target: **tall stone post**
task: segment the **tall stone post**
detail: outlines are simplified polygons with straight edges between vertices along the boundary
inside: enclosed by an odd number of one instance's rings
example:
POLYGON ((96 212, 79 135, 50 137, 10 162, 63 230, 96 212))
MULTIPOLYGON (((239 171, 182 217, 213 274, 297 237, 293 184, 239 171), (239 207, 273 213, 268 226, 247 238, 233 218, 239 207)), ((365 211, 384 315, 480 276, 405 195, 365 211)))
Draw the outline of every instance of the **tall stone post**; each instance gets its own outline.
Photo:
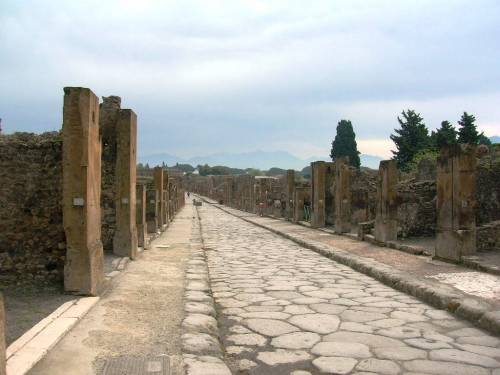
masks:
POLYGON ((148 248, 147 224, 146 217, 146 209, 147 205, 146 194, 146 184, 142 183, 137 183, 136 188, 136 222, 137 230, 138 246, 144 249, 148 248))
POLYGON ((304 219, 304 206, 305 192, 306 188, 304 187, 296 187, 294 191, 295 194, 294 199, 294 212, 293 221, 296 222, 303 221, 304 219))
POLYGON ((159 227, 158 220, 159 198, 158 192, 154 184, 155 183, 151 183, 146 186, 146 200, 147 202, 146 207, 146 211, 147 233, 156 233, 159 227))
POLYGON ((335 231, 338 233, 343 233, 350 232, 351 228, 351 202, 350 179, 349 158, 347 157, 336 158, 335 165, 335 231))
POLYGON ((163 231, 166 224, 165 219, 165 205, 164 182, 164 172, 162 167, 154 167, 154 180, 155 188, 157 191, 158 196, 157 205, 157 209, 158 219, 157 223, 159 229, 163 231))
POLYGON ((0 375, 6 375, 6 353, 5 332, 5 315, 3 297, 1 293, 0 294, 0 375))
POLYGON ((459 145, 442 149, 437 166, 437 226, 436 257, 449 260, 458 261, 465 255, 470 255, 476 252, 475 198, 476 184, 475 185, 476 164, 475 147, 470 145, 459 145))
POLYGON ((397 191, 398 173, 396 160, 385 160, 380 162, 378 174, 377 187, 376 217, 375 220, 375 239, 380 242, 392 241, 397 239, 397 229, 398 225, 397 216, 397 191))
POLYGON ((293 219, 293 212, 294 214, 293 207, 294 192, 295 184, 295 172, 293 169, 289 169, 288 171, 287 169, 286 180, 286 219, 291 220, 293 219))
POLYGON ((127 256, 134 260, 137 256, 137 249, 138 245, 136 219, 136 146, 137 116, 131 109, 122 109, 120 113, 117 129, 117 152, 115 189, 116 193, 115 199, 116 215, 116 228, 113 241, 113 253, 120 256, 127 256))
POLYGON ((100 205, 101 185, 101 140, 99 132, 99 102, 97 97, 89 88, 66 87, 64 91, 63 128, 63 223, 66 236, 67 250, 64 272, 64 286, 66 291, 80 294, 91 295, 97 295, 104 276, 103 269, 103 248, 101 240, 101 209, 100 205))
POLYGON ((170 179, 168 171, 163 170, 163 183, 164 205, 164 225, 168 225, 170 220, 169 219, 171 216, 170 212, 171 208, 170 195, 170 179))
POLYGON ((311 219, 311 227, 317 228, 325 226, 325 193, 325 175, 326 163, 322 161, 311 162, 311 192, 312 196, 311 219))

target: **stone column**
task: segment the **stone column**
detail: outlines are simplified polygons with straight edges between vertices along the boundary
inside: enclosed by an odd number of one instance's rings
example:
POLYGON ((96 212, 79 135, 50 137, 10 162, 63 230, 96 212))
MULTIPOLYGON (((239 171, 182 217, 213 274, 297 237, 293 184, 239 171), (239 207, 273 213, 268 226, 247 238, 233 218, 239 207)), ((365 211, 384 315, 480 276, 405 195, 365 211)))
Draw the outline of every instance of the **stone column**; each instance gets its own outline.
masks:
POLYGON ((163 173, 163 183, 164 205, 164 224, 167 225, 169 224, 171 215, 170 210, 171 210, 170 193, 170 183, 171 179, 169 175, 168 171, 164 170, 163 173))
POLYGON ((378 174, 377 187, 376 217, 375 220, 375 239, 380 242, 392 241, 397 239, 397 229, 398 225, 397 216, 397 191, 398 173, 396 160, 385 160, 380 162, 378 174))
POLYGON ((312 207, 311 208, 311 227, 317 228, 326 226, 325 225, 325 172, 326 166, 324 161, 311 162, 311 185, 312 183, 311 192, 312 195, 311 200, 312 207))
POLYGON ((147 226, 146 215, 146 208, 147 204, 146 195, 146 184, 142 183, 136 185, 136 222, 137 230, 138 246, 144 249, 148 248, 147 226))
POLYGON ((159 196, 154 184, 148 184, 146 187, 146 211, 147 233, 156 233, 157 229, 159 228, 158 219, 159 196))
POLYGON ((436 257, 459 262, 462 256, 474 254, 476 249, 475 200, 476 186, 475 182, 476 166, 475 147, 470 145, 457 145, 456 147, 442 148, 437 167, 437 226, 436 257))
POLYGON ((349 158, 347 157, 336 158, 335 165, 335 231, 338 233, 343 233, 350 232, 351 228, 351 202, 350 179, 349 158))
POLYGON ((335 162, 325 162, 325 224, 327 226, 333 226, 335 223, 335 162))
POLYGON ((289 169, 288 171, 287 169, 286 180, 286 219, 288 220, 292 220, 294 211, 293 210, 294 189, 295 185, 295 172, 293 169, 289 169))
POLYGON ((66 236, 67 250, 64 272, 64 286, 66 291, 88 295, 97 295, 104 277, 103 268, 103 248, 101 240, 101 209, 100 205, 101 185, 101 140, 99 132, 99 102, 97 97, 89 88, 66 87, 64 91, 63 128, 63 223, 66 236))
POLYGON ((113 253, 120 256, 127 256, 134 260, 137 256, 137 249, 138 245, 136 219, 136 146, 137 116, 132 110, 128 109, 121 110, 117 129, 117 147, 116 178, 115 182, 116 188, 115 204, 116 210, 116 228, 113 241, 113 253))
POLYGON ((162 167, 154 167, 154 180, 155 188, 157 191, 158 196, 157 197, 157 221, 158 227, 162 232, 165 228, 164 227, 166 223, 165 220, 165 206, 164 183, 164 176, 162 167))
POLYGON ((294 198, 294 212, 293 221, 296 222, 303 221, 304 217, 304 204, 305 192, 306 188, 302 187, 296 187, 294 191, 295 195, 294 198))
POLYGON ((0 294, 0 375, 5 375, 6 373, 6 353, 5 332, 5 315, 3 297, 1 293, 0 294))

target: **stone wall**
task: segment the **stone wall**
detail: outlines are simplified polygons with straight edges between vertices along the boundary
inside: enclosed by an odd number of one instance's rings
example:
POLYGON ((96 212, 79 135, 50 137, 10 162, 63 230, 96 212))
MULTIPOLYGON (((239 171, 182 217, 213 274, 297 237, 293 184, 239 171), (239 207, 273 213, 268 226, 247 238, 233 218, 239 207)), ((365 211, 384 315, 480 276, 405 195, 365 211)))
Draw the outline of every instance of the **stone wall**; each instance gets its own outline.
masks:
POLYGON ((492 152, 479 160, 476 178, 476 224, 481 225, 494 221, 500 220, 500 158, 496 158, 494 153, 492 152))
POLYGON ((354 224, 375 219, 377 188, 377 171, 369 169, 361 169, 351 168, 351 201, 352 223, 354 224))
POLYGON ((436 181, 418 181, 416 178, 408 180, 402 181, 398 184, 397 190, 398 212, 398 236, 403 238, 413 236, 435 236, 437 215, 436 208, 436 181))
POLYGON ((29 281, 42 282, 62 280, 66 249, 65 235, 62 220, 62 136, 57 131, 38 135, 26 133, 17 133, 10 135, 0 135, 0 216, 0 273, 2 282, 18 281, 29 281))

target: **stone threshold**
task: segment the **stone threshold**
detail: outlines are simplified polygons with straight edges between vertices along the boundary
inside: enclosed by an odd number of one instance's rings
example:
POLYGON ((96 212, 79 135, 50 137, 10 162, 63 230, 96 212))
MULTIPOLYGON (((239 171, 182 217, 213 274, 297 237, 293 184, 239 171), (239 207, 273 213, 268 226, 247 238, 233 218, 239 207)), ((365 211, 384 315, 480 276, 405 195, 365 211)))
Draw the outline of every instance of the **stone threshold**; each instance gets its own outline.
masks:
POLYGON ((302 246, 369 276, 393 288, 415 297, 434 307, 448 311, 496 335, 500 335, 500 309, 478 297, 472 296, 445 284, 432 280, 424 280, 374 260, 353 254, 318 241, 305 239, 297 235, 269 225, 256 222, 249 217, 240 217, 223 206, 216 204, 213 205, 227 213, 286 238, 302 246))
POLYGON ((24 375, 52 349, 66 334, 70 330, 76 325, 99 300, 99 297, 84 297, 78 299, 72 300, 65 303, 48 316, 39 322, 9 346, 6 351, 7 362, 6 367, 6 375, 24 375))

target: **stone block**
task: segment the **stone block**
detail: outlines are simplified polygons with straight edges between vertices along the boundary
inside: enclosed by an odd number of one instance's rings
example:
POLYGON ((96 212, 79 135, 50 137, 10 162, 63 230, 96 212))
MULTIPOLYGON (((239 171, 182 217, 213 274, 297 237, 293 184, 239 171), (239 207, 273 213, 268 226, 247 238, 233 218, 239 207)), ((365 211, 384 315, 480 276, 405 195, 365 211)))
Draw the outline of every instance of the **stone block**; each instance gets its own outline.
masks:
POLYGON ((99 116, 99 104, 97 96, 88 88, 66 87, 64 91, 63 130, 63 222, 67 243, 67 251, 64 272, 64 286, 66 291, 81 294, 96 295, 104 278, 103 265, 103 248, 101 240, 101 209, 100 205, 101 187, 101 141, 98 122, 99 116))
POLYGON ((475 217, 476 165, 475 147, 470 145, 459 145, 442 149, 438 159, 437 174, 437 228, 436 257, 456 261, 460 260, 462 256, 475 254, 476 250, 476 221, 475 217))
POLYGON ((321 227, 325 227, 325 175, 326 163, 323 161, 319 161, 311 163, 311 226, 315 228, 321 227))
POLYGON ((343 233, 350 232, 351 228, 351 180, 350 176, 351 174, 349 166, 349 158, 347 157, 336 158, 335 165, 335 231, 338 233, 343 233))
POLYGON ((117 139, 117 151, 115 188, 116 228, 113 240, 113 253, 120 256, 127 256, 133 259, 137 257, 137 249, 138 245, 136 219, 136 158, 137 116, 132 110, 126 109, 121 109, 119 115, 119 119, 116 133, 117 139))
POLYGON ((397 162, 394 160, 385 160, 380 162, 377 184, 377 200, 375 224, 375 239, 380 242, 393 241, 397 239, 398 220, 397 219, 397 187, 398 177, 397 162))
POLYGON ((165 220, 165 205, 164 182, 164 171, 162 167, 154 167, 154 185, 156 192, 156 202, 157 224, 157 229, 163 230, 166 223, 165 220))
POLYGON ((146 195, 146 184, 136 184, 136 222, 137 230, 138 246, 145 249, 148 247, 147 240, 147 232, 146 209, 147 204, 146 195))
POLYGON ((148 184, 146 188, 146 211, 147 233, 156 233, 158 226, 159 228, 158 222, 158 218, 159 196, 158 192, 153 184, 148 184))

